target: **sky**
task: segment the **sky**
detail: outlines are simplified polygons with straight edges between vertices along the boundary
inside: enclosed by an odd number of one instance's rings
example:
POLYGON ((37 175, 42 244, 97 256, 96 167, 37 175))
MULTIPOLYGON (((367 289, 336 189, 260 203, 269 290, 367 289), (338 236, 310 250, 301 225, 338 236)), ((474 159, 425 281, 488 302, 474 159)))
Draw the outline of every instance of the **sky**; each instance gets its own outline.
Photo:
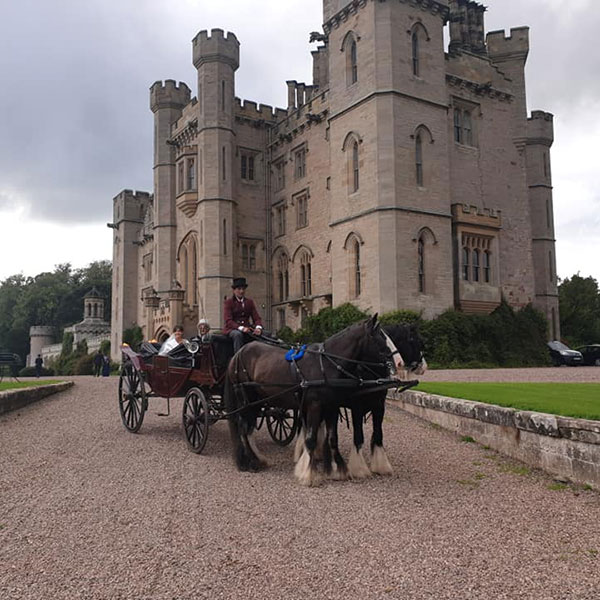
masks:
MULTIPOLYGON (((152 114, 149 108, 149 88, 155 80, 175 79, 186 82, 196 94, 195 70, 191 62, 191 41, 198 31, 217 27, 235 33, 241 44, 240 67, 236 74, 236 96, 282 108, 287 105, 286 79, 312 82, 310 31, 322 31, 322 0, 118 0, 4 0, 0 22, 0 281, 17 272, 32 276, 69 261, 75 268, 112 257, 112 231, 105 225, 112 220, 112 198, 125 188, 152 191, 152 114)), ((577 273, 600 280, 600 186, 597 182, 600 135, 600 56, 595 37, 600 31, 600 1, 588 0, 487 0, 486 27, 487 31, 529 25, 531 47, 526 70, 528 110, 544 110, 554 113, 555 141, 551 150, 558 274, 562 279, 577 273)))

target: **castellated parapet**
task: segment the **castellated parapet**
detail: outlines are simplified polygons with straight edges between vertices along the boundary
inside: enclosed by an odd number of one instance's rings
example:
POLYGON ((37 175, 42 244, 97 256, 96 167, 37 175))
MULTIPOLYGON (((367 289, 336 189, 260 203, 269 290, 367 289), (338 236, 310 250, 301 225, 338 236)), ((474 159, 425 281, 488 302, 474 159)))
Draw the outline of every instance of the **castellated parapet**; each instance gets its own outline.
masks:
POLYGON ((531 116, 527 121, 527 134, 529 140, 549 146, 551 146, 554 140, 553 121, 553 114, 543 111, 538 110, 536 111, 532 111, 531 116))
POLYGON ((207 30, 200 31, 192 41, 193 45, 193 63, 196 68, 207 62, 218 61, 228 63, 235 71, 239 66, 239 42, 234 34, 229 31, 226 36, 222 29, 211 29, 210 36, 207 30))
POLYGON ((190 102, 191 96, 191 89, 184 83, 180 81, 178 86, 175 81, 170 79, 163 82, 157 81, 150 87, 150 107, 153 113, 160 109, 167 108, 181 109, 190 102))
POLYGON ((510 35, 506 38, 504 30, 499 30, 488 33, 486 37, 486 44, 489 56, 495 62, 517 58, 526 58, 529 51, 529 27, 525 27, 510 28, 510 35))
POLYGON ((236 116, 244 117, 252 119, 261 119, 267 121, 278 121, 287 117, 287 110, 279 108, 273 109, 272 106, 264 104, 257 104, 255 101, 243 100, 237 97, 234 99, 235 103, 235 112, 236 116))

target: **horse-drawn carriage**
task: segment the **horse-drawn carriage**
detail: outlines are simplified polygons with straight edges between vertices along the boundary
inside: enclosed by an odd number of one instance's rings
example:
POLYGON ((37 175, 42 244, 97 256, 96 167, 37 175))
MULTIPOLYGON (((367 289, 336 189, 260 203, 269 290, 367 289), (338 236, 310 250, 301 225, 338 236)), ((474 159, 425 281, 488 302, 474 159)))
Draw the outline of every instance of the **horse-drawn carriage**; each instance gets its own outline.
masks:
POLYGON ((255 342, 244 346, 234 356, 227 338, 220 336, 221 342, 203 343, 199 340, 181 344, 164 356, 158 354, 159 345, 144 343, 139 354, 123 346, 123 363, 119 386, 119 404, 123 424, 130 432, 137 432, 141 426, 150 396, 184 397, 182 416, 185 437, 191 450, 199 454, 206 444, 209 426, 220 419, 228 418, 234 455, 239 470, 259 470, 266 464, 257 451, 251 435, 265 423, 272 438, 279 445, 288 445, 300 429, 300 419, 305 433, 299 439, 296 474, 301 484, 314 485, 318 480, 315 453, 318 431, 323 424, 326 430, 324 443, 324 472, 330 476, 335 469, 337 478, 360 477, 369 472, 389 474, 391 469, 383 448, 382 426, 387 390, 393 387, 403 391, 419 382, 396 376, 401 372, 406 376, 423 372, 426 367, 420 338, 413 328, 401 326, 383 329, 375 316, 351 326, 318 344, 292 348, 283 344, 255 342), (351 409, 354 446, 348 468, 338 449, 337 424, 342 406, 351 409), (372 459, 370 472, 362 457, 363 421, 368 412, 373 415, 372 459))
MULTIPOLYGON (((208 438, 209 426, 222 419, 227 418, 223 401, 223 388, 228 362, 233 354, 230 340, 217 338, 212 342, 204 342, 194 339, 178 346, 165 355, 159 355, 160 344, 145 342, 137 353, 125 343, 122 347, 123 360, 119 383, 119 408, 123 424, 128 431, 134 433, 139 431, 148 407, 148 398, 161 397, 167 400, 167 414, 170 414, 170 398, 183 397, 182 421, 184 433, 190 450, 201 454, 208 438)), ((274 442, 284 446, 291 442, 297 430, 298 410, 263 406, 256 423, 258 429, 265 423, 274 442)))

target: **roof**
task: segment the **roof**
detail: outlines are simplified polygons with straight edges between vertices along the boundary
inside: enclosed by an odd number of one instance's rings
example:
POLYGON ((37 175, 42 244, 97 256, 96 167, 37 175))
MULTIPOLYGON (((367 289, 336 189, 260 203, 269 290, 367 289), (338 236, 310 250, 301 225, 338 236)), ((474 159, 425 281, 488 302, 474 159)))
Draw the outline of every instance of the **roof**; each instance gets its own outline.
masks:
POLYGON ((93 288, 84 295, 84 298, 103 298, 96 288, 95 285, 93 288))

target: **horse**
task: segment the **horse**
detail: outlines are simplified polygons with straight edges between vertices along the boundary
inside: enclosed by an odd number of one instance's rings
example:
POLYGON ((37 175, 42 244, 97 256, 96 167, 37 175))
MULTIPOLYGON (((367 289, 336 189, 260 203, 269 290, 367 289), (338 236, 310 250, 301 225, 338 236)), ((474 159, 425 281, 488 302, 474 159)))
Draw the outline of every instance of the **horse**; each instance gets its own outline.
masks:
POLYGON ((323 421, 326 427, 326 443, 324 449, 324 469, 326 474, 332 475, 332 457, 335 462, 337 478, 343 479, 348 477, 347 465, 338 449, 337 430, 338 411, 349 391, 360 383, 356 374, 360 365, 374 367, 383 373, 392 361, 392 352, 375 316, 350 326, 319 344, 309 344, 302 359, 297 358, 290 363, 286 361, 286 350, 279 347, 253 342, 242 347, 234 356, 227 369, 224 394, 235 461, 240 471, 257 471, 266 466, 266 461, 259 453, 252 439, 256 421, 261 405, 299 409, 306 433, 301 455, 296 465, 295 476, 304 485, 318 485, 321 479, 314 454, 317 443, 317 433, 323 421))
MULTIPOLYGON (((383 447, 383 431, 382 427, 385 411, 387 390, 383 390, 361 395, 355 398, 350 397, 344 406, 351 409, 353 432, 353 447, 348 464, 350 476, 354 478, 361 478, 374 473, 384 475, 391 475, 393 470, 383 447), (371 465, 369 469, 362 454, 362 447, 364 442, 363 425, 365 417, 370 411, 372 416, 373 428, 370 445, 371 453, 371 465)), ((399 360, 396 365, 402 374, 401 379, 407 380, 413 375, 420 375, 426 372, 427 366, 423 353, 423 342, 416 325, 412 324, 383 326, 384 333, 398 350, 399 360)), ((382 368, 375 369, 379 376, 385 375, 382 368)))

